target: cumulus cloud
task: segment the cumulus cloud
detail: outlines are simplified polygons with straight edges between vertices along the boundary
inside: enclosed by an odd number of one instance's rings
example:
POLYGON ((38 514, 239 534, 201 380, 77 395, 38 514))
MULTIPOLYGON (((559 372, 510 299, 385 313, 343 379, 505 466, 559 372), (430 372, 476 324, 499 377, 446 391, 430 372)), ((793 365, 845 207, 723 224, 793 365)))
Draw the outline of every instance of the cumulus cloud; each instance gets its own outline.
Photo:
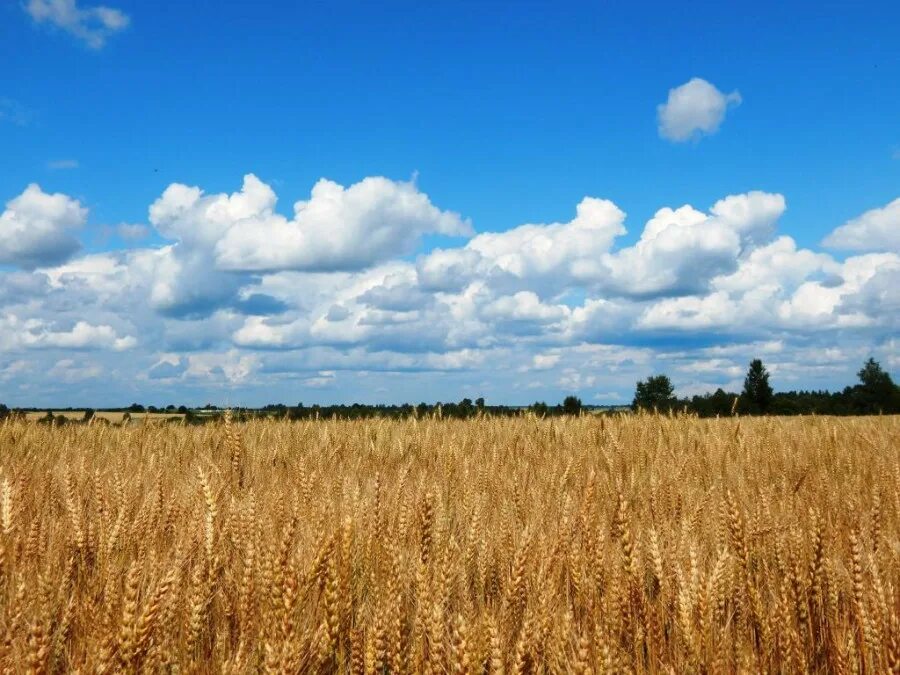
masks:
POLYGON ((768 238, 786 207, 783 195, 755 192, 729 196, 715 203, 707 215, 688 205, 676 209, 666 208, 659 210, 646 225, 639 242, 603 259, 609 270, 609 286, 621 294, 650 296, 694 293, 706 288, 713 277, 735 270, 741 254, 768 238))
POLYGON ((234 194, 210 194, 197 187, 173 184, 150 206, 150 222, 167 242, 136 244, 127 249, 80 255, 51 253, 87 216, 82 206, 66 195, 46 195, 35 185, 10 202, 0 221, 5 268, 0 268, 0 369, 6 390, 40 397, 50 372, 87 390, 134 401, 137 391, 196 392, 200 403, 243 392, 251 403, 322 396, 348 399, 382 388, 397 400, 417 400, 477 393, 495 401, 555 399, 574 390, 583 396, 632 390, 635 380, 653 372, 670 372, 680 392, 731 385, 752 357, 762 354, 778 377, 797 377, 803 386, 846 385, 869 351, 886 363, 897 361, 895 336, 900 326, 900 255, 887 249, 839 260, 824 252, 801 247, 777 228, 786 205, 783 195, 754 191, 726 196, 705 209, 686 204, 661 207, 624 245, 626 214, 611 201, 586 196, 569 221, 521 224, 504 231, 484 232, 410 259, 424 234, 470 234, 469 222, 437 207, 414 185, 376 177, 345 187, 321 180, 290 219, 278 214, 275 190, 250 174, 234 194), (838 339, 842 350, 821 361, 838 339), (102 384, 92 374, 99 366, 107 375, 102 384))
POLYGON ((830 248, 860 251, 871 251, 888 250, 900 252, 900 197, 881 208, 874 208, 851 220, 836 229, 825 238, 823 244, 830 248))
MULTIPOLYGON (((878 276, 882 282, 886 279, 896 279, 900 270, 900 256, 892 253, 881 253, 850 257, 840 265, 836 281, 829 283, 812 280, 804 281, 793 294, 778 307, 778 316, 785 323, 793 327, 820 330, 831 328, 851 328, 874 327, 881 325, 896 325, 896 318, 889 313, 885 314, 882 307, 865 302, 860 296, 870 290, 877 292, 877 288, 868 286, 878 276)), ((895 299, 896 290, 888 296, 895 299)))
POLYGON ((0 263, 30 269, 40 266, 58 264, 68 259, 81 247, 78 240, 71 234, 71 230, 81 227, 86 222, 87 210, 78 201, 63 194, 47 194, 36 184, 30 184, 21 195, 7 202, 5 211, 0 215, 0 263))
POLYGON ((471 224, 454 213, 438 209, 413 183, 396 182, 381 177, 367 178, 347 188, 324 179, 315 184, 309 200, 295 203, 293 220, 274 211, 278 200, 273 189, 251 174, 246 175, 241 190, 232 194, 205 194, 201 188, 172 183, 150 207, 149 220, 162 236, 175 242, 144 256, 142 266, 151 288, 150 303, 157 310, 173 317, 197 318, 227 307, 250 313, 252 306, 239 297, 241 289, 258 277, 286 270, 334 274, 364 270, 385 260, 413 251, 424 234, 465 235, 471 232, 471 224))
POLYGON ((570 287, 587 287, 598 292, 636 297, 693 293, 705 288, 714 276, 735 270, 741 255, 768 239, 786 207, 783 195, 754 191, 744 194, 729 196, 717 202, 705 213, 687 205, 674 209, 667 207, 659 210, 645 226, 638 243, 614 251, 614 240, 625 233, 625 213, 609 201, 586 197, 578 206, 576 217, 567 223, 521 225, 504 232, 479 234, 461 248, 436 250, 418 260, 417 266, 420 282, 427 288, 447 291, 458 290, 477 279, 505 293, 528 289, 542 296, 552 296, 570 287))
POLYGON ((657 106, 658 128, 660 136, 674 142, 683 142, 716 133, 724 120, 729 108, 739 105, 742 100, 738 90, 725 94, 706 80, 695 77, 684 84, 669 90, 667 102, 657 106))
POLYGON ((852 257, 840 264, 825 255, 797 249, 790 237, 783 237, 745 259, 735 273, 714 279, 708 294, 663 299, 645 308, 636 322, 637 328, 652 330, 707 331, 730 334, 755 335, 787 330, 799 335, 832 330, 868 329, 873 336, 881 333, 880 328, 892 327, 897 323, 890 313, 885 314, 881 305, 899 294, 889 286, 900 268, 900 256, 888 253, 852 257))
POLYGON ((194 247, 212 246, 214 261, 219 269, 231 271, 260 272, 283 270, 352 270, 365 268, 385 259, 412 252, 422 235, 432 233, 454 236, 471 235, 471 225, 458 214, 438 209, 413 183, 397 182, 381 177, 369 177, 347 188, 332 181, 322 179, 313 187, 309 200, 294 203, 294 216, 290 220, 275 212, 276 196, 272 189, 252 174, 247 174, 240 192, 229 195, 204 195, 199 188, 173 184, 151 207, 150 220, 163 235, 194 247))
POLYGON ((419 277, 426 286, 435 289, 451 289, 476 278, 487 278, 514 287, 527 278, 531 284, 545 284, 554 288, 571 279, 590 279, 596 275, 599 258, 609 250, 615 238, 625 232, 624 224, 625 214, 611 201, 586 197, 577 206, 575 218, 565 223, 522 225, 503 232, 478 234, 462 248, 437 250, 420 260, 418 266, 419 277))
POLYGON ((55 329, 49 322, 35 318, 21 319, 13 313, 0 319, 0 345, 4 345, 6 349, 71 349, 75 350, 94 349, 112 349, 116 351, 124 351, 134 348, 138 341, 132 336, 119 336, 112 326, 106 325, 93 325, 85 321, 78 321, 68 330, 55 329))
POLYGON ((130 17, 119 9, 103 6, 79 7, 76 0, 27 0, 23 7, 36 23, 50 25, 69 33, 82 41, 91 49, 101 49, 109 37, 127 28, 130 23, 130 17))

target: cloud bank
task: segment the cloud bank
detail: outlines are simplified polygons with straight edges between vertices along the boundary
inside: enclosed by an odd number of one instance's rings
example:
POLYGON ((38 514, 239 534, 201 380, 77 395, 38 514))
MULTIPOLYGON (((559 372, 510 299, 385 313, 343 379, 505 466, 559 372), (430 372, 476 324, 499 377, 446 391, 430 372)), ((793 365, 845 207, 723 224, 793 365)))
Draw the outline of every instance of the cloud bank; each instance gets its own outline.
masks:
MULTIPOLYGON (((503 231, 476 233, 468 218, 435 202, 415 184, 372 176, 346 187, 323 178, 284 216, 273 188, 249 173, 235 193, 209 194, 200 187, 173 183, 149 206, 148 219, 160 244, 143 245, 134 237, 130 249, 79 255, 78 229, 87 222, 87 209, 68 195, 49 194, 33 183, 8 201, 0 220, 0 348, 0 378, 12 404, 83 403, 120 404, 124 401, 258 403, 303 400, 437 400, 477 394, 494 401, 523 402, 575 392, 600 403, 632 391, 635 380, 657 370, 669 371, 682 392, 737 386, 748 359, 763 356, 778 387, 831 386, 848 382, 869 353, 896 368, 900 305, 900 260, 891 224, 896 203, 866 213, 835 230, 825 243, 859 252, 842 259, 826 252, 803 248, 778 228, 788 203, 783 195, 757 191, 726 195, 709 206, 681 204, 660 207, 627 245, 628 216, 611 200, 585 196, 560 222, 519 224, 503 231), (423 244, 423 236, 441 236, 438 248, 423 244)), ((145 229, 128 226, 121 232, 125 240, 145 229)))

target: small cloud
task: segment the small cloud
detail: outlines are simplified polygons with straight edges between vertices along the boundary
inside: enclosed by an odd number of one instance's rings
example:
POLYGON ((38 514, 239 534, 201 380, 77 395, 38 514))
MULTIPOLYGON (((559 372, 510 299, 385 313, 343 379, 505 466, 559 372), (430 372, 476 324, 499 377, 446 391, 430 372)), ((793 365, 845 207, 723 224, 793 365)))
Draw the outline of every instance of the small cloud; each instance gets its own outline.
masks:
POLYGON ((136 338, 132 336, 127 336, 120 338, 116 338, 113 343, 113 349, 116 351, 126 351, 134 348, 138 343, 136 338))
POLYGON ((131 241, 136 241, 146 238, 149 234, 149 229, 146 225, 138 224, 122 223, 116 226, 115 231, 118 237, 124 240, 131 241))
POLYGON ((178 356, 166 355, 148 370, 147 375, 150 379, 157 380, 178 378, 183 375, 187 367, 178 356))
POLYGON ((319 371, 317 376, 307 378, 302 380, 302 383, 306 386, 312 388, 325 388, 329 387, 335 383, 335 371, 319 371))
POLYGON ((588 375, 573 368, 566 368, 556 383, 561 389, 571 391, 578 391, 595 386, 597 379, 595 375, 588 375))
POLYGON ((101 49, 109 37, 125 29, 130 23, 130 17, 120 10, 104 6, 78 7, 76 0, 29 0, 22 6, 36 23, 47 23, 67 32, 81 40, 91 49, 101 49))
POLYGON ((558 362, 559 364, 560 354, 535 354, 531 361, 531 370, 549 370, 555 367, 558 362))
POLYGON ((0 97, 0 122, 8 122, 16 126, 25 126, 32 120, 32 112, 16 100, 0 97))
POLYGON ((728 108, 739 105, 742 100, 740 93, 736 90, 728 94, 723 93, 710 83, 700 78, 695 78, 678 87, 669 90, 667 102, 657 107, 658 129, 660 136, 674 142, 683 142, 716 132, 725 118, 728 108))
POLYGON ((900 160, 900 147, 893 149, 892 155, 892 159, 896 160, 900 160))
POLYGON ((19 359, 11 362, 6 365, 0 366, 0 381, 8 381, 19 375, 29 372, 32 368, 33 364, 28 361, 19 359))
POLYGON ((47 168, 53 170, 70 170, 79 168, 79 164, 78 160, 72 159, 62 159, 58 160, 52 160, 47 163, 47 168))
POLYGON ((73 359, 67 359, 58 360, 53 367, 48 371, 47 375, 51 377, 69 384, 99 377, 104 373, 104 370, 99 364, 91 362, 79 362, 73 359))

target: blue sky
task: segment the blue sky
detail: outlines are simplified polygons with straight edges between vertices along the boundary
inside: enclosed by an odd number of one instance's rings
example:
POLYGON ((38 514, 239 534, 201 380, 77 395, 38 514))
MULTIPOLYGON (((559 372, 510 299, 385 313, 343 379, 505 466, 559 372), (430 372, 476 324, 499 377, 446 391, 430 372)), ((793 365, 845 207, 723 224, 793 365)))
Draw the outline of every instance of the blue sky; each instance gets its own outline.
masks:
POLYGON ((0 6, 0 204, 24 198, 0 214, 0 398, 19 405, 222 399, 234 402, 455 399, 480 392, 496 402, 520 403, 578 392, 588 403, 628 400, 636 377, 667 370, 684 394, 736 383, 749 358, 768 354, 776 386, 842 386, 870 352, 896 370, 900 144, 900 8, 894 3, 540 3, 171 3, 26 0, 0 6), (217 222, 212 202, 179 202, 171 185, 197 186, 207 196, 254 192, 253 207, 217 222), (328 192, 297 220, 293 208, 323 178, 347 189, 328 192), (584 197, 610 201, 618 211, 598 207, 581 223, 570 224, 584 197), (456 265, 432 277, 443 250, 456 265), (215 221, 215 231, 201 241, 194 234, 215 221), (730 196, 734 212, 713 207, 730 196))

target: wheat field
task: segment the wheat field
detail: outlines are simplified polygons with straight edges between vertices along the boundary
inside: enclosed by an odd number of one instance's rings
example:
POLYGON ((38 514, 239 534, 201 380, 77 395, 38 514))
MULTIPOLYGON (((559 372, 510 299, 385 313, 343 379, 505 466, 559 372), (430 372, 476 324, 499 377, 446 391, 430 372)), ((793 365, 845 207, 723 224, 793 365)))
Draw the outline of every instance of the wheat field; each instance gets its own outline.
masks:
POLYGON ((379 421, 248 422, 184 426, 146 424, 48 426, 19 421, 0 423, 0 666, 7 672, 124 672, 581 673, 790 672, 879 673, 900 671, 900 418, 768 418, 707 420, 643 415, 610 417, 379 421))

